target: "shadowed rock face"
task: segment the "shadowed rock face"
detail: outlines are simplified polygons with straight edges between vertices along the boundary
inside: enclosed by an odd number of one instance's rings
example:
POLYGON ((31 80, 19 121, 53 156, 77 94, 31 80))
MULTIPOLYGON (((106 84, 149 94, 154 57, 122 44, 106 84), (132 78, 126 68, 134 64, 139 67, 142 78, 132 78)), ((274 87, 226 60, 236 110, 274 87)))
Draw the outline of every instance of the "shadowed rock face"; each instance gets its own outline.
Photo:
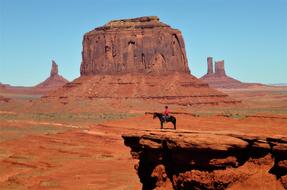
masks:
POLYGON ((84 35, 81 70, 81 76, 85 75, 106 74, 149 73, 152 74, 160 74, 178 72, 185 73, 189 73, 184 42, 180 31, 172 28, 164 23, 160 22, 158 17, 142 17, 138 18, 132 19, 115 20, 108 23, 102 27, 97 28, 89 32, 84 35))
POLYGON ((270 137, 250 136, 238 134, 218 134, 214 133, 186 131, 182 132, 173 131, 165 131, 161 132, 155 130, 123 135, 124 143, 131 148, 131 154, 133 158, 139 161, 135 168, 143 185, 143 189, 260 189, 263 187, 267 189, 287 189, 287 156, 287 137, 280 136, 276 137, 270 137))

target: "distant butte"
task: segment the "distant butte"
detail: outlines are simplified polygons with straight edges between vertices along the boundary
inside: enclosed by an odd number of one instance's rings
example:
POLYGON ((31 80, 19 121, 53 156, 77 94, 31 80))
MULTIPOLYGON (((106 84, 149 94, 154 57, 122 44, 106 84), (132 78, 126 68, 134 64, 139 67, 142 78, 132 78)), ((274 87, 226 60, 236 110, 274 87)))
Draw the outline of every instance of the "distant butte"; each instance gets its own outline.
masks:
POLYGON ((55 90, 60 87, 61 87, 69 81, 65 79, 65 78, 58 74, 58 66, 54 60, 52 60, 52 65, 50 73, 50 76, 44 81, 35 86, 30 87, 14 86, 9 85, 0 83, 0 92, 8 93, 23 94, 29 94, 42 95, 50 92, 51 91, 55 90))
POLYGON ((186 54, 184 42, 181 32, 161 22, 158 17, 152 16, 129 19, 113 20, 103 26, 86 33, 83 38, 83 42, 82 61, 80 69, 81 76, 57 91, 50 94, 44 98, 57 98, 61 97, 70 98, 97 99, 97 98, 134 99, 145 99, 170 104, 190 105, 211 104, 211 105, 237 103, 225 94, 213 89, 209 88, 209 86, 190 74, 186 54))
POLYGON ((208 83, 209 86, 213 88, 243 88, 254 87, 263 86, 262 84, 256 83, 244 83, 240 81, 228 76, 225 71, 224 60, 219 61, 215 61, 215 72, 213 69, 213 59, 212 57, 208 57, 207 60, 207 66, 208 66, 207 70, 207 74, 206 74, 200 78, 202 80, 207 83, 208 83))
POLYGON ((46 80, 35 86, 35 88, 40 89, 44 89, 48 91, 57 89, 58 88, 62 86, 68 82, 70 82, 69 81, 65 79, 65 78, 58 74, 58 66, 54 60, 52 60, 52 65, 50 75, 46 80))

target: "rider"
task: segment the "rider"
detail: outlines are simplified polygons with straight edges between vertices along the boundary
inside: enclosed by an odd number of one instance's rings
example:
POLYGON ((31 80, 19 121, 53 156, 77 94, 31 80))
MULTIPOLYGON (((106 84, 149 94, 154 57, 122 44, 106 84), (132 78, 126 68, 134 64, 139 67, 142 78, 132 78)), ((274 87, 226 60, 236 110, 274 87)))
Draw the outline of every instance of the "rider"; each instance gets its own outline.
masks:
POLYGON ((169 111, 168 106, 165 106, 165 109, 163 113, 163 118, 165 122, 169 117, 170 111, 170 109, 169 111))

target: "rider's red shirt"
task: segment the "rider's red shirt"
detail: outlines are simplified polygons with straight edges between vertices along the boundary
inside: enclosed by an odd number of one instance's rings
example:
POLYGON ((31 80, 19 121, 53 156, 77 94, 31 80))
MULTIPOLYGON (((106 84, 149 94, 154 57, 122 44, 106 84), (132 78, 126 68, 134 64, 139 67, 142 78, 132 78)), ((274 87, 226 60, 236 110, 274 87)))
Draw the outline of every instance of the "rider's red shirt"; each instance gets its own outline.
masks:
POLYGON ((162 113, 165 115, 169 115, 170 113, 169 109, 164 109, 166 110, 162 113))

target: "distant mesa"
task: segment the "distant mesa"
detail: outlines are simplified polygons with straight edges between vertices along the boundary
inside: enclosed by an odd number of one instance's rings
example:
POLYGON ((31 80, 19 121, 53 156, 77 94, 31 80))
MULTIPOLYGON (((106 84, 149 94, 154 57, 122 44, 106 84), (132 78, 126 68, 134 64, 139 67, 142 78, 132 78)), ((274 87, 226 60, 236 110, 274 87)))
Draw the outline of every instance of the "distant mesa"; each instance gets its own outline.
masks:
POLYGON ((186 54, 184 42, 181 32, 161 22, 158 17, 152 16, 129 19, 114 20, 85 34, 83 38, 83 42, 82 61, 80 69, 81 76, 70 83, 68 83, 58 90, 47 95, 45 98, 65 99, 74 98, 93 99, 102 98, 125 99, 140 99, 155 100, 162 103, 186 105, 213 104, 221 104, 239 103, 230 98, 225 94, 216 90, 212 89, 205 83, 190 74, 186 54))
POLYGON ((228 76, 225 71, 225 65, 224 60, 219 61, 215 61, 215 72, 213 69, 213 58, 211 57, 207 57, 207 74, 201 77, 200 80, 201 78, 204 82, 208 83, 209 86, 215 88, 243 88, 254 87, 263 86, 262 84, 256 83, 244 83, 240 81, 228 76))
POLYGON ((8 84, 4 84, 0 82, 0 89, 4 89, 8 87, 10 86, 8 84))

